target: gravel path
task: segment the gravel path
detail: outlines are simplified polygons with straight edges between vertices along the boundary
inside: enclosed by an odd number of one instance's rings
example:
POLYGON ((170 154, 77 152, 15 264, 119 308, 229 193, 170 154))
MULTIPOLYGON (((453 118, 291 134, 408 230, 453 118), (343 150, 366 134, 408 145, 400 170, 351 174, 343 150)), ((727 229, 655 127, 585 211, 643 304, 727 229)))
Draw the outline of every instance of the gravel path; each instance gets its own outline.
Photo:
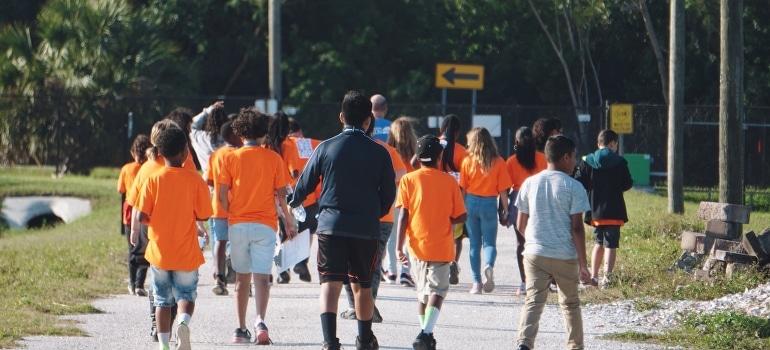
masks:
MULTIPOLYGON (((497 287, 493 293, 481 295, 470 295, 470 273, 467 261, 467 240, 464 248, 460 284, 452 286, 441 313, 435 333, 439 349, 513 349, 517 335, 518 321, 524 297, 515 295, 514 291, 519 282, 515 256, 515 238, 513 230, 500 227, 498 239, 498 259, 495 273, 497 287)), ((157 349, 157 344, 151 341, 149 335, 149 304, 146 298, 126 295, 118 295, 94 301, 93 305, 104 313, 63 317, 79 321, 89 337, 57 337, 39 336, 26 338, 20 343, 30 349, 157 349)), ((318 283, 301 283, 294 275, 291 284, 273 286, 266 322, 275 347, 290 349, 319 349, 322 338, 318 313, 318 283)), ((211 262, 200 268, 201 276, 195 313, 191 323, 191 340, 194 349, 221 349, 244 348, 248 345, 230 343, 232 334, 236 325, 234 296, 217 296, 212 293, 211 262)), ((382 284, 377 303, 384 319, 383 324, 374 324, 374 330, 382 349, 411 349, 411 342, 419 331, 414 289, 398 285, 382 284)), ((641 327, 644 319, 632 311, 631 302, 585 307, 583 313, 586 348, 607 350, 622 349, 663 349, 664 347, 646 344, 626 343, 601 339, 602 335, 631 329, 645 331, 649 327, 641 327)), ((557 304, 548 304, 544 311, 536 344, 538 349, 563 349, 566 343, 561 312, 557 304)), ((346 349, 355 349, 356 322, 338 319, 338 336, 346 349)), ((254 304, 251 300, 247 321, 251 325, 254 321, 254 304)), ((340 312, 346 304, 344 297, 340 302, 340 312)), ((314 261, 310 263, 314 273, 314 261)))

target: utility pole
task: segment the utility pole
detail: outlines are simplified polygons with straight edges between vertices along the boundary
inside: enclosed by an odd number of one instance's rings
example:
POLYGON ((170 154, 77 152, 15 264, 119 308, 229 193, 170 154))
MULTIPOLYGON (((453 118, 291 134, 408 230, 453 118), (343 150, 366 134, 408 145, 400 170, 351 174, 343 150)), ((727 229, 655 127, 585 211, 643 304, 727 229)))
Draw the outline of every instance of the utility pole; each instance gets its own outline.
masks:
POLYGON ((281 75, 281 43, 280 0, 268 0, 268 12, 269 40, 269 78, 270 98, 276 100, 280 106, 282 86, 281 75))
POLYGON ((670 7, 670 41, 669 58, 668 128, 667 176, 668 206, 668 213, 684 213, 683 186, 683 134, 684 106, 683 102, 684 94, 684 67, 685 59, 684 43, 685 11, 684 0, 672 0, 670 7))
POLYGON ((743 67, 744 61, 743 54, 743 0, 721 0, 720 13, 720 83, 719 118, 719 201, 723 203, 738 204, 743 205, 744 140, 743 121, 743 67))

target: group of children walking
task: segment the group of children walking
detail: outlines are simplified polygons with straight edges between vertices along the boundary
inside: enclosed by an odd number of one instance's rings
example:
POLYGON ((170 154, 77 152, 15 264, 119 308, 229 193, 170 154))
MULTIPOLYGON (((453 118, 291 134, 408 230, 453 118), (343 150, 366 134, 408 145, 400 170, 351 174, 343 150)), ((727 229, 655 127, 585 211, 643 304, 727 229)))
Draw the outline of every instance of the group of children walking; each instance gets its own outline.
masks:
MULTIPOLYGON (((471 295, 494 292, 498 223, 516 229, 517 257, 521 282, 517 294, 526 294, 517 343, 518 350, 533 349, 539 321, 551 282, 557 284, 571 349, 583 349, 582 322, 578 294, 578 284, 607 286, 611 281, 621 227, 627 219, 622 193, 633 185, 625 160, 617 154, 617 134, 605 129, 598 136, 599 149, 578 164, 574 142, 562 135, 559 119, 545 118, 516 132, 516 153, 506 161, 500 156, 491 134, 484 128, 472 128, 467 135, 467 149, 457 142, 461 128, 457 115, 445 116, 439 136, 427 135, 417 139, 403 116, 390 124, 387 143, 372 138, 376 123, 373 105, 381 106, 385 99, 379 94, 369 99, 357 92, 349 92, 343 101, 340 116, 343 133, 324 142, 303 138, 300 124, 282 115, 268 116, 251 107, 228 117, 219 101, 196 116, 167 118, 155 124, 150 137, 139 135, 130 149, 135 161, 122 168, 117 188, 125 197, 123 229, 129 240, 129 292, 146 297, 145 276, 149 268, 154 327, 161 349, 168 349, 174 317, 177 349, 190 349, 189 326, 197 293, 198 269, 204 261, 197 237, 209 238, 201 223, 209 219, 217 295, 228 295, 225 258, 228 242, 232 269, 236 272, 235 290, 237 327, 232 342, 252 342, 252 335, 246 324, 246 312, 252 288, 257 307, 254 343, 271 344, 265 319, 269 299, 273 256, 278 239, 291 239, 306 228, 317 235, 323 349, 340 349, 336 334, 337 300, 344 284, 349 295, 349 309, 339 316, 359 322, 356 349, 379 349, 371 325, 383 320, 375 305, 380 278, 394 281, 399 265, 411 270, 401 273, 403 284, 416 287, 421 330, 412 343, 415 350, 437 349, 433 331, 450 284, 459 284, 459 260, 463 237, 469 237, 469 258, 472 278, 471 295), (591 273, 587 268, 583 214, 587 223, 596 227, 591 273), (204 172, 203 179, 196 171, 189 147, 193 147, 204 172), (290 208, 303 206, 308 216, 300 223, 290 208), (604 278, 599 280, 601 261, 605 260, 604 278)), ((306 260, 293 268, 301 280, 311 281, 306 260)), ((288 270, 278 276, 278 283, 289 282, 288 270)))

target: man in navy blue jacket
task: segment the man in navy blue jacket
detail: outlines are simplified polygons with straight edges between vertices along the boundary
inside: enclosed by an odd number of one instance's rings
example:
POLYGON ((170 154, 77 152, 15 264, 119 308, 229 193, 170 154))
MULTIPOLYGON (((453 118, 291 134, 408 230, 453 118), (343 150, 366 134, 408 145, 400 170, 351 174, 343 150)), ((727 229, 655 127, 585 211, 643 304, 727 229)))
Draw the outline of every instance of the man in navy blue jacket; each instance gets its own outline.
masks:
POLYGON ((318 244, 318 268, 321 284, 320 310, 325 349, 340 349, 340 344, 336 334, 336 313, 343 282, 349 281, 354 293, 359 332, 356 342, 356 349, 379 349, 378 342, 371 329, 374 303, 371 290, 372 276, 375 268, 379 268, 378 257, 379 219, 388 212, 396 196, 395 175, 390 157, 386 149, 367 136, 362 127, 371 115, 371 101, 360 92, 350 91, 344 97, 339 118, 344 125, 343 131, 338 135, 321 143, 313 153, 298 180, 290 206, 297 207, 303 202, 308 194, 313 192, 322 178, 317 234, 318 244))

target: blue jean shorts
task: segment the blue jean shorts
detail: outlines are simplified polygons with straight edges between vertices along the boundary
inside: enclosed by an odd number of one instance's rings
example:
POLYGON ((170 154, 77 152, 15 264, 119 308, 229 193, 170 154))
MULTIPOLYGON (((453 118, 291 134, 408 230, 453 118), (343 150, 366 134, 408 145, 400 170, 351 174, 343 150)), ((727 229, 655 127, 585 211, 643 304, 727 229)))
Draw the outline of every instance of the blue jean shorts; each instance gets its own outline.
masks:
POLYGON ((267 274, 271 273, 273 258, 275 253, 277 237, 276 232, 270 227, 262 224, 254 223, 242 223, 229 226, 230 250, 230 255, 233 268, 237 273, 246 274, 250 273, 267 274))
POLYGON ((198 274, 198 270, 186 271, 181 271, 175 270, 171 271, 161 269, 152 264, 150 268, 151 276, 151 287, 154 292, 154 305, 157 307, 172 307, 179 301, 186 300, 194 303, 197 297, 198 274))
POLYGON ((211 238, 212 244, 214 240, 215 241, 229 241, 228 230, 228 218, 211 218, 209 223, 210 225, 211 238))

